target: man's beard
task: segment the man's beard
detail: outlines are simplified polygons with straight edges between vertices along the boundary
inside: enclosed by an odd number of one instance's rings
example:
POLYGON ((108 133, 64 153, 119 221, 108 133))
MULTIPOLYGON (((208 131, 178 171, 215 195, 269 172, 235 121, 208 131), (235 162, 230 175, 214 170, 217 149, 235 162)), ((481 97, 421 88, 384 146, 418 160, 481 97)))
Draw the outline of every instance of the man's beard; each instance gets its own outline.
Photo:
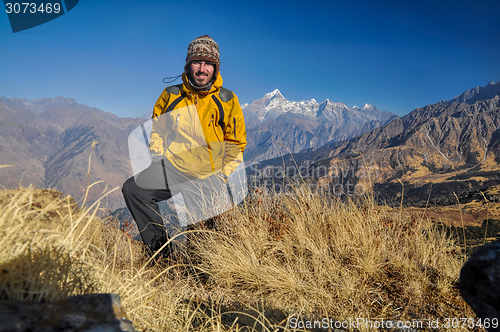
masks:
POLYGON ((200 74, 204 76, 208 76, 204 73, 199 71, 195 72, 197 73, 193 72, 191 68, 188 68, 187 76, 190 83, 196 90, 209 90, 211 86, 211 81, 208 81, 208 83, 204 85, 202 85, 196 81, 195 76, 195 74, 200 74))

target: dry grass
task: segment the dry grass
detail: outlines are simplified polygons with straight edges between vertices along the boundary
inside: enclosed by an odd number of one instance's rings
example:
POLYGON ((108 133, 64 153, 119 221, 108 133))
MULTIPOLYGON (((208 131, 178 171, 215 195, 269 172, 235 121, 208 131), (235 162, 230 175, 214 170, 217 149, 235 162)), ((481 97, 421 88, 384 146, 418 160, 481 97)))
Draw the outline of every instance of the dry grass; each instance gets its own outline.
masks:
POLYGON ((361 317, 375 319, 431 319, 449 317, 474 317, 473 313, 458 294, 457 285, 459 271, 465 260, 458 247, 427 220, 414 218, 401 211, 378 207, 368 198, 346 202, 314 195, 307 191, 297 191, 296 195, 253 198, 219 217, 217 232, 200 230, 196 244, 198 264, 195 268, 182 262, 154 264, 145 257, 142 245, 95 216, 98 206, 80 209, 70 200, 50 191, 22 188, 12 191, 4 191, 0 197, 0 299, 19 301, 55 301, 71 295, 93 292, 113 292, 120 295, 126 312, 138 330, 159 331, 247 331, 237 323, 253 321, 246 316, 253 315, 267 327, 256 324, 259 330, 273 331, 279 326, 288 331, 286 317, 332 318, 338 320, 361 317), (194 271, 203 271, 200 277, 194 271))
POLYGON ((319 197, 306 190, 298 190, 294 196, 263 197, 255 203, 243 205, 227 214, 221 220, 221 232, 206 235, 207 241, 200 241, 199 247, 203 268, 210 273, 213 285, 221 288, 235 301, 251 303, 258 299, 265 301, 266 305, 295 315, 304 314, 309 317, 332 317, 336 319, 346 319, 360 317, 376 319, 422 319, 452 317, 471 317, 473 313, 458 295, 457 284, 460 269, 465 260, 459 248, 427 219, 417 219, 399 210, 391 210, 375 206, 372 200, 365 197, 355 202, 341 202, 335 197, 319 197))
POLYGON ((70 295, 93 292, 97 289, 92 276, 92 270, 82 261, 73 259, 71 253, 74 243, 69 244, 64 234, 76 225, 72 217, 77 207, 69 200, 64 201, 57 193, 49 192, 51 201, 47 202, 37 199, 32 188, 5 192, 0 201, 0 298, 15 301, 56 301, 70 295), (58 220, 66 222, 56 225, 58 220))

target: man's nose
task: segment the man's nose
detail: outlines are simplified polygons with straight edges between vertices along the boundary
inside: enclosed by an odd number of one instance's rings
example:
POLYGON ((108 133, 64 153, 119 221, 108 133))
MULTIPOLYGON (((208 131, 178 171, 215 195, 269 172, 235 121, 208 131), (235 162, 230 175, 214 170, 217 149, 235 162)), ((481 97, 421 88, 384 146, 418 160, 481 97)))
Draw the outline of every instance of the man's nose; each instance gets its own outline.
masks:
POLYGON ((206 65, 205 62, 202 61, 200 64, 200 70, 203 71, 206 69, 206 65))

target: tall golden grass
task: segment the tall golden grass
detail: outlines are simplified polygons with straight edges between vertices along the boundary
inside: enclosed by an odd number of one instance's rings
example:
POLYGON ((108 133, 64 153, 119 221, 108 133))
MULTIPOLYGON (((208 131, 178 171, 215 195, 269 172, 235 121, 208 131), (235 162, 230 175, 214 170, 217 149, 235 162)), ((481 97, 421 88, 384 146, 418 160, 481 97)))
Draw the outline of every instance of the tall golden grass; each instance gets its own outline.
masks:
POLYGON ((69 198, 48 190, 38 190, 31 187, 2 192, 0 200, 0 299, 16 301, 57 301, 71 295, 95 292, 113 292, 120 295, 126 312, 138 331, 239 331, 245 330, 290 331, 289 317, 326 318, 340 320, 362 318, 370 319, 423 320, 450 317, 476 317, 458 294, 457 283, 460 269, 466 259, 455 242, 428 220, 407 215, 402 211, 377 206, 372 198, 364 197, 343 201, 335 197, 321 197, 304 188, 298 188, 293 195, 255 196, 217 218, 217 230, 191 231, 196 261, 157 261, 146 256, 142 244, 114 227, 113 222, 95 217, 100 203, 80 208, 69 198))
POLYGON ((442 317, 470 317, 474 315, 458 294, 457 285, 458 276, 465 259, 459 247, 429 220, 413 217, 400 210, 376 206, 370 197, 362 197, 355 201, 341 201, 335 197, 322 197, 313 194, 305 187, 290 195, 262 197, 260 201, 240 206, 224 216, 220 221, 221 231, 204 235, 205 241, 198 241, 199 254, 203 257, 200 266, 211 276, 210 281, 214 286, 225 290, 225 295, 236 301, 251 303, 256 299, 264 300, 267 306, 280 309, 289 314, 344 319, 361 317, 375 319, 428 319, 442 317))

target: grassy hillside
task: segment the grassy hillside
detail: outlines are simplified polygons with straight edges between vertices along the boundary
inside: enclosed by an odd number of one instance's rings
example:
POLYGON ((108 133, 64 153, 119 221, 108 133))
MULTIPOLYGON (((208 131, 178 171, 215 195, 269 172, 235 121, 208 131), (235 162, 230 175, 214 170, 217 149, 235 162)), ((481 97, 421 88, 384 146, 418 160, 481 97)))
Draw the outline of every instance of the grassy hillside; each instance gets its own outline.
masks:
MULTIPOLYGON (((180 255, 175 262, 146 257, 141 242, 134 241, 130 235, 117 229, 113 221, 95 218, 99 205, 79 208, 72 199, 54 191, 29 188, 0 192, 0 299, 16 301, 56 301, 71 295, 95 292, 113 292, 120 295, 126 312, 138 331, 245 331, 253 329, 268 331, 290 331, 302 326, 297 321, 329 319, 340 321, 361 318, 368 320, 421 321, 425 328, 430 320, 452 317, 476 317, 472 311, 459 295, 457 287, 459 271, 466 259, 463 248, 450 236, 448 230, 438 227, 429 220, 416 217, 402 210, 377 206, 369 196, 356 201, 341 202, 334 197, 321 197, 299 189, 294 195, 267 196, 256 195, 217 219, 217 231, 201 230, 197 232, 196 252, 189 257, 180 255)), ((358 330, 374 330, 362 324, 358 330)))

